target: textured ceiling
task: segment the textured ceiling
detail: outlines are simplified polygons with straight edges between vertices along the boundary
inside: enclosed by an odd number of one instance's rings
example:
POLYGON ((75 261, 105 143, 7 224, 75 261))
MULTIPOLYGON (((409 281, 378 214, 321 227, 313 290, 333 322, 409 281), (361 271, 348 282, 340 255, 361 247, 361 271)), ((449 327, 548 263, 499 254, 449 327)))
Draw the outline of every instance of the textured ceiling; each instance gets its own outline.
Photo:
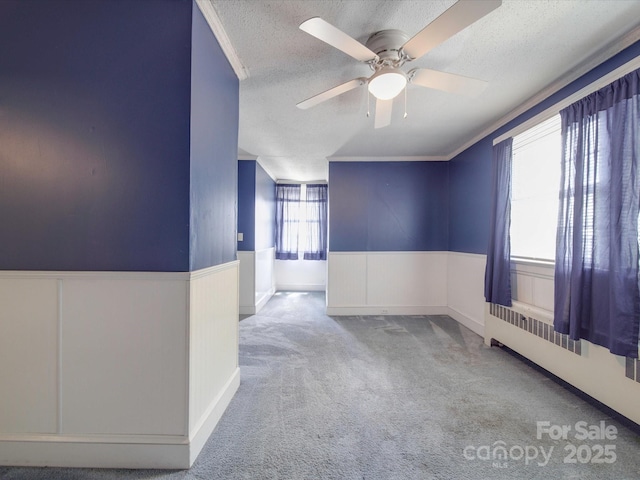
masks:
POLYGON ((640 0, 504 0, 499 8, 404 68, 426 67, 489 81, 489 86, 480 96, 474 99, 412 85, 408 87, 407 119, 403 119, 404 95, 395 98, 391 127, 373 129, 374 102, 370 102, 372 116, 367 118, 367 87, 354 90, 307 110, 297 109, 296 103, 348 80, 372 74, 369 67, 298 29, 298 25, 310 17, 319 16, 363 43, 374 32, 385 29, 401 29, 411 37, 453 4, 453 0, 318 0, 210 0, 248 76, 240 85, 239 152, 258 157, 261 164, 277 179, 314 180, 327 179, 327 157, 390 158, 448 158, 513 111, 553 85, 562 85, 584 72, 584 63, 592 66, 636 38, 640 21, 640 0))

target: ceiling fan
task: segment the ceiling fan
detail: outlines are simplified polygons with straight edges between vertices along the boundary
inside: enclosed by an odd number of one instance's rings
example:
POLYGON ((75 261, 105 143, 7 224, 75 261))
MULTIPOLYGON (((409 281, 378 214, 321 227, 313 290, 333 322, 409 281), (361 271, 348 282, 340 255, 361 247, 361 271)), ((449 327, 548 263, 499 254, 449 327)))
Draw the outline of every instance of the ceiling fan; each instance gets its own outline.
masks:
POLYGON ((471 96, 477 96, 488 84, 484 81, 449 73, 423 68, 415 68, 405 73, 401 68, 405 63, 418 59, 443 42, 500 6, 502 0, 460 0, 411 38, 405 33, 399 30, 383 30, 372 34, 364 45, 319 17, 314 17, 302 23, 299 28, 304 31, 360 61, 369 64, 374 72, 369 78, 361 77, 351 80, 307 99, 297 104, 299 108, 306 109, 363 85, 368 85, 368 90, 376 99, 375 128, 385 127, 391 123, 392 101, 411 83, 425 87, 471 96))

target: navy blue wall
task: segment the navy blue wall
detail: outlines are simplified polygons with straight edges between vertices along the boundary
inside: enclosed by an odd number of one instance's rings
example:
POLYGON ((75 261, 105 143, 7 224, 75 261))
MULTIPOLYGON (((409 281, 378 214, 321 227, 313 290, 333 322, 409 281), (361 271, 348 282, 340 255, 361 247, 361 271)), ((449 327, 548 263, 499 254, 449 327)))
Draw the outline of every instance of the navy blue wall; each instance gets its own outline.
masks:
POLYGON ((239 81, 199 9, 194 5, 193 13, 192 74, 191 89, 191 187, 190 270, 196 270, 236 260, 237 196, 237 148, 239 109, 239 81))
POLYGON ((271 177, 265 171, 260 164, 256 163, 255 180, 255 250, 260 250, 273 247, 275 246, 275 204, 276 200, 275 189, 275 183, 271 177))
POLYGON ((189 265, 189 151, 190 65, 192 1, 157 0, 152 2, 1 0, 0 13, 0 269, 33 270, 122 270, 185 271, 189 265))
POLYGON ((446 162, 330 162, 329 167, 330 251, 431 251, 448 250, 448 167, 446 162))
POLYGON ((491 184, 492 169, 491 164, 492 139, 487 137, 462 153, 449 162, 449 210, 450 214, 449 233, 449 250, 454 251, 472 253, 486 253, 488 239, 489 225, 488 215, 490 211, 491 196, 487 189, 491 184))
POLYGON ((238 251, 255 251, 273 247, 275 243, 275 183, 258 162, 254 160, 240 160, 238 164, 238 232, 243 232, 243 242, 237 242, 238 251))
POLYGON ((237 241, 237 249, 240 251, 255 251, 255 223, 256 191, 256 168, 257 162, 254 160, 242 160, 238 162, 238 232, 243 232, 243 241, 237 241))
POLYGON ((486 137, 450 161, 450 184, 449 203, 451 212, 449 241, 451 251, 486 254, 488 241, 488 227, 490 219, 491 177, 491 156, 493 139, 555 104, 618 67, 640 55, 640 43, 639 41, 592 70, 553 95, 486 137))

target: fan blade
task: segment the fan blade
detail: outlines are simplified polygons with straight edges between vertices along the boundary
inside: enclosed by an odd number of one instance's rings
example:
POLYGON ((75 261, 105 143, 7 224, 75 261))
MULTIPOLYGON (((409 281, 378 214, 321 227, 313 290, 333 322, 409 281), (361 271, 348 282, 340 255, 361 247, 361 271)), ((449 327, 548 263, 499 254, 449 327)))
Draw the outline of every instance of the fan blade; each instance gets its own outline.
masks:
POLYGON ((362 62, 367 62, 378 58, 376 54, 359 42, 329 23, 319 17, 314 17, 302 23, 299 27, 302 30, 362 62))
POLYGON ((470 97, 477 97, 487 86, 489 82, 459 75, 424 68, 422 69, 415 69, 409 72, 410 82, 425 87, 462 95, 470 97))
POLYGON ((446 40, 486 15, 497 8, 502 4, 501 0, 460 0, 453 5, 413 37, 405 43, 401 50, 411 59, 416 59, 422 56, 446 40))
POLYGON ((389 100, 384 100, 376 99, 376 107, 374 125, 374 129, 382 128, 390 125, 391 121, 392 108, 393 104, 393 99, 389 100))
POLYGON ((366 78, 356 78, 309 98, 297 104, 296 106, 301 109, 307 109, 334 97, 342 94, 360 86, 366 83, 366 78))

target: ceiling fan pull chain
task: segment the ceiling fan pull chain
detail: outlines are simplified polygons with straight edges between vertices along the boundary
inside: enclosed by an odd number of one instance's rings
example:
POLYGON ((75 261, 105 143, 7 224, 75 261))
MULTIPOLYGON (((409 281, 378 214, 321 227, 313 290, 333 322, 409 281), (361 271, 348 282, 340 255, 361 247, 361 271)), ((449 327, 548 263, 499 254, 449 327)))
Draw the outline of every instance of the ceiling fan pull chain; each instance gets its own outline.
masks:
POLYGON ((370 117, 370 93, 367 89, 367 117, 370 117))

